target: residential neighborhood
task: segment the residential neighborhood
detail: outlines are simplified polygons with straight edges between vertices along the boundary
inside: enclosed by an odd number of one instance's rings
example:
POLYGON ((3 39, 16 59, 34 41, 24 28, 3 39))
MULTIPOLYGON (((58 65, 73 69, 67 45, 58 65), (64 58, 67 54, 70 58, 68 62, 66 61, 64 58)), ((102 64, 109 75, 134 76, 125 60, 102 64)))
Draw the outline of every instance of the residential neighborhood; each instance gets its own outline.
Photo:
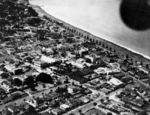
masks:
POLYGON ((106 45, 100 41, 95 40, 86 36, 81 33, 66 26, 61 22, 52 19, 46 15, 40 16, 32 6, 32 5, 23 3, 16 0, 2 0, 0 3, 0 22, 1 26, 0 27, 0 115, 150 115, 150 67, 149 62, 146 63, 139 60, 134 60, 129 55, 119 54, 117 52, 113 47, 106 45))

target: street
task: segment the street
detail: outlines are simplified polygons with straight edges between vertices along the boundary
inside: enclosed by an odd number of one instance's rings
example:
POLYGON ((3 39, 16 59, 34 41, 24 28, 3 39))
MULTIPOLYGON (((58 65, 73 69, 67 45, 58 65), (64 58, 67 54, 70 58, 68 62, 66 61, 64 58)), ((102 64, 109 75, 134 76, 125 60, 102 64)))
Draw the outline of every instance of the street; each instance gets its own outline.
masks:
POLYGON ((23 100, 28 100, 33 99, 33 95, 34 97, 38 97, 42 96, 42 93, 47 94, 51 91, 49 90, 51 90, 55 91, 57 88, 58 87, 64 87, 65 85, 69 85, 67 84, 62 84, 64 85, 60 85, 58 86, 53 88, 47 89, 44 90, 34 94, 30 94, 26 97, 24 97, 20 99, 7 103, 0 106, 0 111, 7 107, 8 105, 16 103, 18 105, 19 105, 25 101, 23 100), (31 95, 32 95, 32 96, 31 97, 31 95))

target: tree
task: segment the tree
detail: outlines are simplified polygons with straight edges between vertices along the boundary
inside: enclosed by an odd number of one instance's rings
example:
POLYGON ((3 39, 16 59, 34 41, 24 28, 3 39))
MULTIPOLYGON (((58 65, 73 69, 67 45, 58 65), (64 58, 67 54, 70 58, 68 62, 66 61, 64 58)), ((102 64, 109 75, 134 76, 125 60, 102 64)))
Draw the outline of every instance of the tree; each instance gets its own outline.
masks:
POLYGON ((145 66, 148 70, 149 68, 149 64, 146 64, 145 66))
POLYGON ((82 113, 82 110, 80 109, 77 111, 80 113, 82 113))
POLYGON ((105 46, 104 42, 102 45, 103 49, 105 46))
POLYGON ((35 113, 35 108, 33 106, 29 105, 28 109, 24 111, 24 115, 34 115, 35 113))
POLYGON ((100 99, 100 102, 103 103, 104 101, 104 99, 100 99))
POLYGON ((127 53, 126 58, 127 59, 129 59, 129 55, 127 53))
POLYGON ((57 80, 56 84, 59 85, 61 85, 61 81, 59 80, 57 80))
POLYGON ((23 84, 28 86, 29 87, 33 87, 35 82, 34 77, 32 76, 28 76, 25 80, 23 84))
POLYGON ((56 90, 57 93, 67 93, 68 92, 67 87, 58 87, 56 90))
POLYGON ((15 71, 15 75, 19 75, 24 73, 23 70, 24 69, 18 69, 16 70, 15 71))
POLYGON ((98 104, 95 102, 92 104, 95 106, 98 104))
POLYGON ((7 72, 3 72, 1 75, 2 78, 5 79, 9 77, 11 75, 7 72))
POLYGON ((149 76, 148 83, 149 81, 149 87, 150 85, 150 78, 149 76))
POLYGON ((64 82, 65 83, 69 83, 69 81, 68 77, 67 77, 64 82))
POLYGON ((52 77, 48 74, 44 73, 40 73, 36 78, 36 81, 39 81, 43 83, 53 83, 53 81, 52 77))
POLYGON ((143 66, 143 62, 141 60, 140 65, 143 66))
POLYGON ((99 45, 101 45, 101 41, 99 41, 99 45))
POLYGON ((107 115, 114 115, 110 112, 108 112, 107 115))
POLYGON ((112 48, 110 46, 109 50, 112 51, 112 48))
POLYGON ((34 17, 27 19, 26 23, 30 25, 30 26, 34 26, 39 25, 42 21, 40 18, 36 17, 32 18, 34 17))
POLYGON ((106 45, 106 49, 108 49, 108 45, 106 45))
POLYGON ((22 86, 23 84, 23 83, 19 78, 15 78, 14 81, 14 85, 18 86, 22 86))
POLYGON ((43 88, 46 88, 46 86, 47 85, 43 84, 43 88))
POLYGON ((74 113, 70 113, 69 115, 76 115, 74 113))
POLYGON ((36 16, 34 17, 38 16, 38 14, 32 7, 28 7, 28 12, 29 12, 31 16, 36 16))

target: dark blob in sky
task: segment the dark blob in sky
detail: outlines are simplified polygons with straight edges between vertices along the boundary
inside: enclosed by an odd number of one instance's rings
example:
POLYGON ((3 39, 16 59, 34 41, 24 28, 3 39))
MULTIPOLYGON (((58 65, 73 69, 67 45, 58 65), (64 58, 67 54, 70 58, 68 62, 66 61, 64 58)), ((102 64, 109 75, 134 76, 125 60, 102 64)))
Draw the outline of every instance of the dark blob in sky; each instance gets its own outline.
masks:
POLYGON ((148 4, 148 0, 122 0, 122 2, 120 8, 120 14, 123 21, 128 27, 132 29, 141 31, 144 30, 150 29, 150 5, 148 4))

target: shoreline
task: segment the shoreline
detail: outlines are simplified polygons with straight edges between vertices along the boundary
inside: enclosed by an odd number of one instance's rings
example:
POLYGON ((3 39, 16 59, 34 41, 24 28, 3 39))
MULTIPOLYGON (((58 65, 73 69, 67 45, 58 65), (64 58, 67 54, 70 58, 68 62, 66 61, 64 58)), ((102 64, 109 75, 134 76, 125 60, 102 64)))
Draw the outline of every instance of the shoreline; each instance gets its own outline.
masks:
POLYGON ((102 34, 102 35, 98 37, 99 36, 96 36, 89 32, 81 29, 82 28, 75 27, 75 26, 68 23, 62 20, 55 17, 48 13, 43 9, 42 10, 41 6, 30 4, 39 14, 39 16, 44 16, 44 15, 50 18, 51 19, 55 20, 59 22, 62 22, 65 26, 70 28, 75 29, 79 32, 83 34, 83 38, 85 36, 89 36, 89 38, 93 38, 94 39, 102 42, 109 46, 110 46, 118 52, 118 49, 119 50, 122 50, 120 51, 119 52, 121 52, 125 54, 129 54, 129 57, 135 58, 135 59, 139 61, 139 60, 144 62, 147 61, 150 63, 150 57, 140 53, 134 50, 130 49, 126 47, 116 43, 112 41, 109 41, 106 39, 103 38, 110 38, 107 36, 102 34))

